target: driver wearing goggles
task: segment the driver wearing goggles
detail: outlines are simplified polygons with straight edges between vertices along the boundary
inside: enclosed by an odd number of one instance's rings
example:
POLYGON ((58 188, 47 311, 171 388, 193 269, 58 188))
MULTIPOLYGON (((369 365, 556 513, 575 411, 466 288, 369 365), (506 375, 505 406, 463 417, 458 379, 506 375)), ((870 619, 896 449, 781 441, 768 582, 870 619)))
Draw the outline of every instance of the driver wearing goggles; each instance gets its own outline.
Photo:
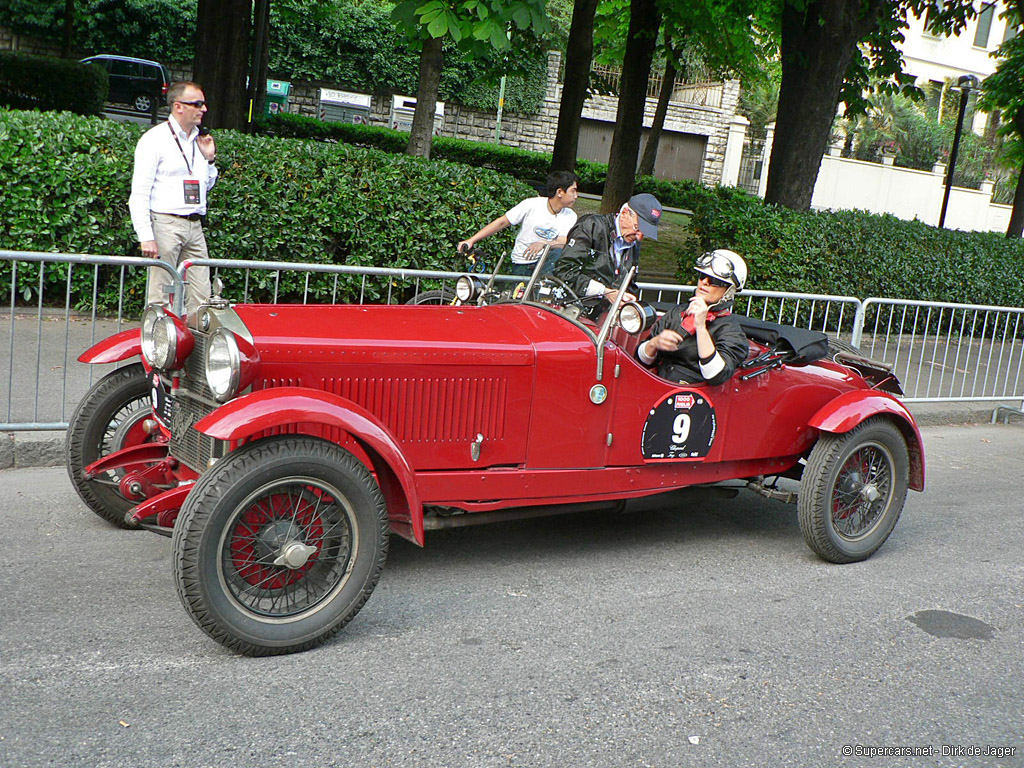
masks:
POLYGON ((663 315, 653 327, 651 338, 637 349, 637 357, 648 366, 658 362, 658 374, 663 378, 683 384, 706 383, 716 385, 727 381, 748 353, 748 342, 738 320, 731 312, 735 294, 745 286, 748 268, 741 256, 727 249, 718 249, 702 254, 695 262, 696 289, 687 306, 677 305, 663 315))

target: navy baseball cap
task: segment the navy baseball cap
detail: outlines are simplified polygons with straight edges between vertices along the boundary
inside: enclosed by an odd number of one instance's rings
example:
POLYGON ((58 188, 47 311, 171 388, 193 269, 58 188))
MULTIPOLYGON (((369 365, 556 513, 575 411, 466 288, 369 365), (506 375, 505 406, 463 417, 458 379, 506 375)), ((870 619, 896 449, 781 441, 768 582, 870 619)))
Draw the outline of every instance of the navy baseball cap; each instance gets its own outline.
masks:
POLYGON ((629 207, 637 214, 639 227, 644 237, 656 240, 658 239, 658 228, 662 212, 662 207, 660 203, 651 193, 641 193, 630 198, 628 202, 629 207))

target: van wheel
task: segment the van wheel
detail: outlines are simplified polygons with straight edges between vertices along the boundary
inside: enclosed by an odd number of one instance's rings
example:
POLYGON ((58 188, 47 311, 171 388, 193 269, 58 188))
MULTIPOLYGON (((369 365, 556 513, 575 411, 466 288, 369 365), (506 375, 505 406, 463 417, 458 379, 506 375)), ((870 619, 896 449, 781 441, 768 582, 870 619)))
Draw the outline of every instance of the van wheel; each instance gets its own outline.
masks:
POLYGON ((132 105, 135 110, 142 113, 148 113, 152 110, 153 100, 149 95, 143 94, 136 94, 132 100, 132 105))

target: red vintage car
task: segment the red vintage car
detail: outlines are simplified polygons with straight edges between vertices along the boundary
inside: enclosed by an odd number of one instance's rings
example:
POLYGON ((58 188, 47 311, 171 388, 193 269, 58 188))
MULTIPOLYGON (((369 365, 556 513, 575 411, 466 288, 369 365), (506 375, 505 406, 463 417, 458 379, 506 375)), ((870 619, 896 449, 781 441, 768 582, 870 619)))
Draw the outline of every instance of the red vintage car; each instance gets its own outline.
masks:
POLYGON ((885 542, 901 513, 908 488, 924 490, 924 457, 916 420, 893 394, 899 386, 886 367, 833 347, 818 360, 805 353, 825 336, 752 321, 749 360, 724 386, 682 386, 659 378, 633 356, 655 313, 642 304, 615 305, 599 323, 582 318, 578 303, 552 278, 482 306, 233 305, 216 297, 186 321, 160 308, 147 309, 141 329, 117 334, 82 354, 84 362, 107 363, 142 357, 99 380, 76 409, 68 431, 68 470, 79 495, 91 509, 117 526, 150 528, 172 536, 176 589, 194 622, 213 639, 242 654, 262 655, 301 651, 326 641, 356 614, 370 595, 383 569, 391 531, 422 546, 428 530, 559 511, 600 509, 679 487, 725 483, 798 502, 800 525, 808 545, 826 561, 849 562, 866 559, 885 542))

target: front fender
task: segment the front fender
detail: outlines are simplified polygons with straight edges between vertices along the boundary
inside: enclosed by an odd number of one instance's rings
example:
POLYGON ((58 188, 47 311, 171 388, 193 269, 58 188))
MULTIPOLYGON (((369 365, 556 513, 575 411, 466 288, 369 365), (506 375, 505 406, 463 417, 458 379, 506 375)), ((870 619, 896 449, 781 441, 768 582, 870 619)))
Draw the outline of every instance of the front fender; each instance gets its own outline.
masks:
POLYGON ((233 441, 242 440, 270 429, 298 424, 317 424, 339 428, 352 436, 369 455, 387 503, 392 526, 396 532, 421 546, 424 542, 423 511, 415 481, 414 473, 394 437, 371 413, 350 400, 319 390, 297 387, 277 387, 257 391, 230 401, 196 423, 197 431, 220 440, 233 441))
POLYGON ((141 358, 141 330, 137 328, 122 331, 95 344, 80 355, 77 360, 84 363, 99 364, 116 362, 137 356, 141 358))
POLYGON ((925 464, 923 450, 923 443, 916 421, 904 404, 889 394, 872 390, 853 390, 836 397, 816 412, 809 421, 809 425, 822 431, 837 434, 848 432, 870 417, 882 415, 890 417, 906 438, 910 461, 909 474, 909 487, 920 492, 924 489, 925 464))

